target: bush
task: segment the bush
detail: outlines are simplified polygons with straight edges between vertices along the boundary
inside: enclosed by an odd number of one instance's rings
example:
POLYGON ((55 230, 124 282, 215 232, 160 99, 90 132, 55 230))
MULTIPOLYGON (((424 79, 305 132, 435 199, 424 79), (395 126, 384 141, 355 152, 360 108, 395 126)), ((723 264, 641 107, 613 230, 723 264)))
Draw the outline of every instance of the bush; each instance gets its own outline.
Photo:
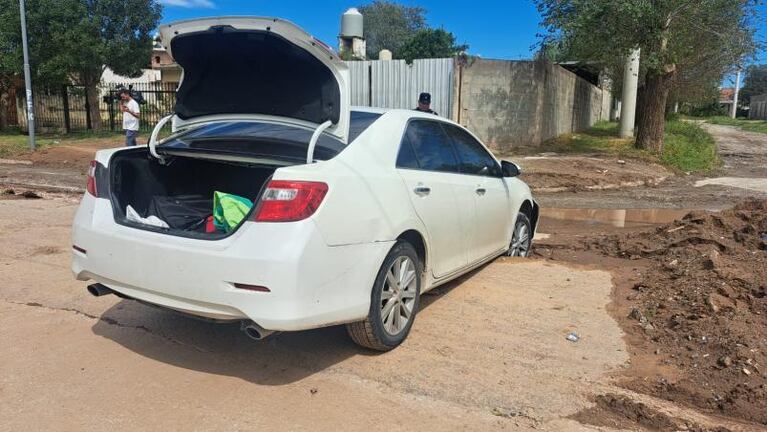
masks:
POLYGON ((698 105, 690 107, 688 113, 690 116, 697 117, 723 116, 727 114, 727 109, 723 106, 716 102, 712 102, 707 104, 702 105, 698 105))
POLYGON ((666 121, 678 121, 682 118, 682 114, 678 113, 675 113, 669 110, 668 109, 665 117, 666 121))

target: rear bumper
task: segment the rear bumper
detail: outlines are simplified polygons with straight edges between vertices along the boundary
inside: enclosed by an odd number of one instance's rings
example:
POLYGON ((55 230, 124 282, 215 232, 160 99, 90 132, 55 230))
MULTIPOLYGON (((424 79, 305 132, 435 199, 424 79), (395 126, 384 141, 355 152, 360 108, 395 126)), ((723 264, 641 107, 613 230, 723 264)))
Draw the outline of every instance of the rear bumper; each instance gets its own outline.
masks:
POLYGON ((129 297, 192 314, 222 320, 250 319, 266 329, 287 331, 308 329, 363 319, 368 314, 371 288, 380 265, 393 243, 383 242, 330 247, 325 243, 312 220, 293 223, 258 223, 248 222, 232 235, 224 239, 212 241, 178 237, 126 227, 114 222, 109 200, 94 198, 86 194, 76 215, 73 228, 73 244, 87 252, 73 250, 72 271, 77 279, 93 280, 129 297), (234 283, 264 286, 271 292, 256 292, 235 288, 234 283))

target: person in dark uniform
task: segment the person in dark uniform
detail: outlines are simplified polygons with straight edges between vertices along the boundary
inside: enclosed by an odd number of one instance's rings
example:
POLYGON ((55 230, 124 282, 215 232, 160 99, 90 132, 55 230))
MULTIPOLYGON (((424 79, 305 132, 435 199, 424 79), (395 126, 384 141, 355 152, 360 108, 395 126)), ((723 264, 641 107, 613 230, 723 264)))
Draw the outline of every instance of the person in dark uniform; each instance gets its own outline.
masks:
POLYGON ((438 115, 438 113, 430 109, 431 97, 430 93, 424 92, 419 94, 418 105, 414 110, 431 114, 438 115))

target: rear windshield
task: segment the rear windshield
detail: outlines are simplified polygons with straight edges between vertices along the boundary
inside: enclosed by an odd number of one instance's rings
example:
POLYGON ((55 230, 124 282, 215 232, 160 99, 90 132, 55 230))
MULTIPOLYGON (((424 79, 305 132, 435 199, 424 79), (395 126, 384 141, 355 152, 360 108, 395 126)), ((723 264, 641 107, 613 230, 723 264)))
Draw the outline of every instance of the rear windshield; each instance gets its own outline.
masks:
MULTIPOLYGON (((298 162, 305 161, 308 144, 314 131, 310 129, 281 124, 250 121, 225 121, 205 124, 170 136, 158 146, 158 150, 183 150, 253 157, 265 157, 276 158, 298 162)), ((329 134, 322 134, 318 140, 314 154, 316 160, 327 160, 333 158, 345 147, 341 141, 329 134)), ((349 142, 353 141, 378 118, 380 114, 352 111, 350 120, 349 142)))
MULTIPOLYGON (((158 146, 159 150, 167 149, 195 151, 207 153, 215 153, 253 157, 268 157, 298 162, 305 161, 308 144, 313 133, 311 129, 302 128, 286 125, 270 123, 245 121, 219 122, 206 124, 188 131, 183 131, 170 137, 158 146)), ((343 143, 330 135, 322 134, 318 140, 314 155, 316 160, 328 160, 337 155, 344 147, 343 143)))

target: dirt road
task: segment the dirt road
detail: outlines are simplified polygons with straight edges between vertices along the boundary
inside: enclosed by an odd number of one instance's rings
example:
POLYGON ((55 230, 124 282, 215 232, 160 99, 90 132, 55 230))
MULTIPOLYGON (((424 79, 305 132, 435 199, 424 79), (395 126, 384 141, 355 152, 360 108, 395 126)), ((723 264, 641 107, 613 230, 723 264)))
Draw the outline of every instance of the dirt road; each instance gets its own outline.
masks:
MULTIPOLYGON (((754 426, 705 415, 696 410, 628 390, 620 382, 627 373, 639 380, 644 369, 631 361, 633 338, 624 334, 615 318, 624 319, 626 311, 616 309, 616 293, 625 293, 612 285, 609 262, 580 263, 575 256, 567 266, 541 259, 517 260, 501 259, 427 296, 409 340, 393 353, 373 354, 354 347, 340 327, 282 334, 258 344, 245 337, 235 325, 213 325, 114 297, 94 298, 85 292, 85 283, 73 280, 69 270, 70 226, 77 200, 72 194, 44 193, 42 201, 0 196, 0 419, 0 430, 143 430, 147 429, 238 430, 389 430, 393 428, 432 430, 635 430, 639 428, 709 430, 722 425, 733 431, 761 430, 754 426), (572 330, 582 337, 576 344, 564 338, 572 330)), ((538 194, 543 206, 593 208, 722 208, 756 192, 732 183, 698 184, 703 178, 677 177, 652 187, 538 194)), ((767 137, 718 126, 710 129, 717 139, 725 161, 722 176, 752 181, 767 178, 767 137)), ((35 189, 81 188, 85 181, 81 164, 91 156, 78 148, 65 165, 48 163, 46 154, 32 164, 0 164, 0 182, 38 183, 35 189)), ((596 236, 599 231, 588 221, 579 224, 544 221, 540 229, 554 234, 548 247, 556 247, 567 234, 574 240, 596 236)), ((661 221, 656 211, 638 214, 620 211, 606 216, 614 226, 661 221)), ((623 171, 642 169, 630 164, 623 171)))
MULTIPOLYGON (((719 421, 613 386, 613 377, 629 365, 621 330, 607 312, 612 286, 608 272, 567 268, 544 261, 501 259, 427 296, 410 339, 396 351, 377 355, 352 346, 341 327, 282 334, 259 344, 249 339, 234 325, 214 325, 114 297, 92 298, 69 273, 69 229, 76 203, 62 198, 37 200, 0 200, 0 371, 0 430, 139 430, 168 428, 178 430, 388 430, 392 428, 434 430, 596 430, 569 417, 589 408, 598 395, 623 394, 656 409, 697 424, 716 425, 719 421), (573 330, 582 337, 577 344, 564 339, 573 330)), ((749 430, 736 424, 732 430, 749 430)))
POLYGON ((544 207, 592 208, 670 208, 719 210, 730 207, 748 197, 767 197, 767 134, 743 131, 729 126, 703 124, 704 128, 715 138, 724 164, 721 170, 711 178, 682 175, 670 177, 656 186, 643 186, 619 189, 567 191, 556 193, 541 193, 536 196, 544 207))

